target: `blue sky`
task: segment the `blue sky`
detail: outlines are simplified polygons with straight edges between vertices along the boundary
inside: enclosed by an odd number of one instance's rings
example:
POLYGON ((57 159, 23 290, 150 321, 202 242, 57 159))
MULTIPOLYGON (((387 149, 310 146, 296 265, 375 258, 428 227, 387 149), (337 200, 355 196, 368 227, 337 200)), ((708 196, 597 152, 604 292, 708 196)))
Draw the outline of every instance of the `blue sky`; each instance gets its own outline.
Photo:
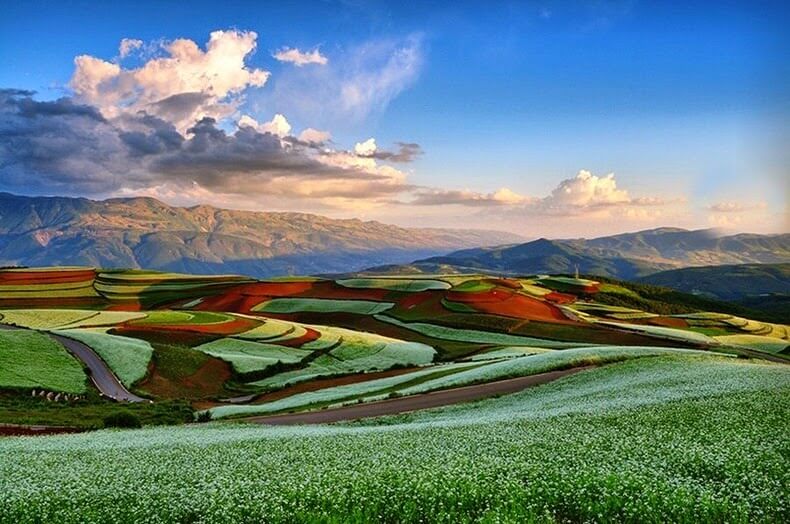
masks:
MULTIPOLYGON (((280 112, 289 122, 294 136, 307 127, 331 133, 330 154, 314 148, 310 162, 363 172, 367 177, 359 187, 343 173, 330 173, 318 181, 314 165, 282 185, 259 172, 190 180, 157 170, 165 160, 148 158, 136 166, 133 154, 96 169, 90 180, 80 180, 67 167, 92 158, 58 164, 16 160, 13 174, 0 172, 0 189, 17 192, 82 194, 95 197, 123 194, 150 194, 181 204, 203 201, 231 207, 310 210, 334 216, 360 216, 404 224, 504 228, 530 234, 587 235, 662 225, 693 227, 723 226, 741 230, 787 231, 787 124, 789 114, 788 8, 781 3, 709 2, 424 2, 417 6, 380 2, 256 3, 258 2, 178 2, 28 2, 5 6, 0 22, 0 88, 34 89, 36 103, 62 98, 97 107, 119 133, 129 132, 108 99, 74 90, 75 56, 89 55, 132 71, 168 54, 162 47, 177 39, 190 39, 204 50, 212 30, 255 31, 255 50, 244 55, 244 67, 271 73, 263 85, 246 84, 233 92, 232 112, 222 110, 216 126, 231 137, 242 114, 261 124, 280 112), (284 48, 318 52, 327 62, 298 65, 271 56, 284 48), (418 144, 421 152, 406 162, 389 162, 400 142, 418 144), (139 39, 141 47, 118 61, 120 40, 139 39), (374 137, 379 152, 354 155, 355 145, 374 137), (230 190, 247 176, 259 193, 230 190), (348 102, 348 89, 362 89, 362 101, 348 102)), ((150 96, 133 108, 153 112, 150 96)), ((188 126, 172 122, 186 138, 188 126)))

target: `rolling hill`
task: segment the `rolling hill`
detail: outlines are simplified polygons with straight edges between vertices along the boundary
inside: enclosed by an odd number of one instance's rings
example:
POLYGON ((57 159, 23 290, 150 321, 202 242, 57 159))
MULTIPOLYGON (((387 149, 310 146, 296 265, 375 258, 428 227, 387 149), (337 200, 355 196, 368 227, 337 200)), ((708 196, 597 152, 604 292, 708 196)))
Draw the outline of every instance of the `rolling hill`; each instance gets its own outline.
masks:
POLYGON ((371 272, 407 273, 419 272, 428 273, 481 271, 510 274, 572 273, 577 266, 582 273, 630 280, 666 270, 703 265, 784 263, 790 260, 790 234, 773 235, 740 234, 728 236, 719 235, 715 230, 701 230, 691 231, 674 228, 660 228, 646 231, 590 239, 552 240, 543 238, 526 243, 489 248, 468 249, 416 261, 408 265, 372 268, 371 272))
POLYGON ((145 268, 193 273, 236 273, 259 277, 289 274, 309 274, 355 270, 374 265, 399 263, 473 246, 499 244, 520 240, 516 234, 480 230, 410 229, 357 219, 339 220, 304 213, 255 212, 221 209, 205 205, 187 208, 170 206, 155 199, 144 197, 96 201, 83 198, 51 197, 24 197, 0 192, 0 266, 16 266, 81 265, 102 267, 145 268))
POLYGON ((790 295, 790 262, 781 264, 752 264, 694 267, 660 272, 645 277, 639 280, 646 283, 704 295, 723 300, 737 300, 753 296, 777 294, 790 295))

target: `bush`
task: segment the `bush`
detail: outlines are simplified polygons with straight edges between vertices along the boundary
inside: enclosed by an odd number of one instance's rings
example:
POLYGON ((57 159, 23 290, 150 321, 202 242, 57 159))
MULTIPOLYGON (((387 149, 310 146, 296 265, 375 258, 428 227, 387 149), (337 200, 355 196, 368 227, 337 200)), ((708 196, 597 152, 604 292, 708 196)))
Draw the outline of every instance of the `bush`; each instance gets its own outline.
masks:
POLYGON ((118 411, 103 418, 104 428, 140 428, 141 424, 140 419, 134 414, 128 411, 118 411))
POLYGON ((206 410, 207 411, 202 411, 197 414, 196 419, 195 417, 196 422, 201 423, 209 422, 212 420, 212 416, 211 412, 206 410))

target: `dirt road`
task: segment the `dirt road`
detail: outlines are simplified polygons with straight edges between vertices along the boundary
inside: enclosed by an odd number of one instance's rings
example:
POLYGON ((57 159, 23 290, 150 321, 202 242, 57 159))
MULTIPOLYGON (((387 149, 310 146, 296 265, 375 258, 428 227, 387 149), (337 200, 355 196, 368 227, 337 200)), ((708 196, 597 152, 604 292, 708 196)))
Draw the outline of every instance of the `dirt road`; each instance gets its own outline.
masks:
POLYGON ((351 420, 395 414, 471 401, 502 394, 513 393, 531 387, 543 384, 591 368, 592 366, 581 367, 498 381, 438 391, 399 398, 310 412, 252 417, 241 419, 247 422, 272 425, 317 424, 351 420))

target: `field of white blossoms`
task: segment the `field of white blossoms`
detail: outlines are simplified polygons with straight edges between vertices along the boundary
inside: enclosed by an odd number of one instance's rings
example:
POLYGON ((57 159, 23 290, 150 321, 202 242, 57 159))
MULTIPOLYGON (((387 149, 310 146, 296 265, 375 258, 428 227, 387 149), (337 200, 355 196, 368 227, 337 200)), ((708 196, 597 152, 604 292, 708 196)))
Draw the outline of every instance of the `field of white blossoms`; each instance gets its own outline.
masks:
POLYGON ((437 410, 345 425, 302 427, 268 427, 214 423, 196 426, 100 432, 52 437, 0 439, 0 522, 415 522, 790 522, 790 366, 710 356, 662 356, 634 360, 587 371, 518 394, 437 410))

